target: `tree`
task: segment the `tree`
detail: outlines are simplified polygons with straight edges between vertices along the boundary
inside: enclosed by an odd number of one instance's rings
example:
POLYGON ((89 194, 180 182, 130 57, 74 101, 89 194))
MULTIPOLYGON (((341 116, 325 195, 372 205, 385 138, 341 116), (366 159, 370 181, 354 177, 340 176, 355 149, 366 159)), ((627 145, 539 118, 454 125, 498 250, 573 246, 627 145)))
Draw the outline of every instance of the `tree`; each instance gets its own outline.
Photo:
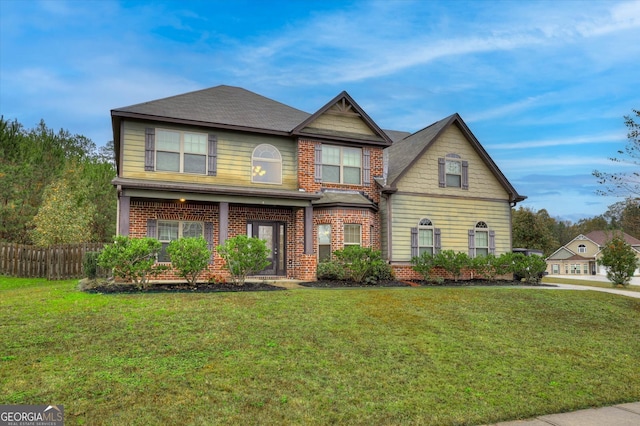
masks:
POLYGON ((637 253, 630 245, 626 243, 622 237, 615 237, 607 242, 601 252, 601 256, 599 260, 600 264, 606 267, 607 271, 607 278, 611 281, 614 286, 620 285, 627 286, 634 274, 638 266, 638 259, 636 256, 637 253))
POLYGON ((91 240, 92 219, 95 214, 95 206, 79 196, 79 192, 75 191, 69 179, 65 177, 54 182, 45 189, 43 196, 43 202, 33 220, 34 228, 31 232, 32 241, 38 246, 45 247, 49 245, 85 242, 91 240))
POLYGON ((17 120, 9 121, 0 116, 0 240, 27 244, 32 243, 32 230, 35 224, 34 219, 41 207, 45 190, 62 177, 66 169, 82 167, 83 173, 76 175, 77 179, 82 179, 84 185, 76 185, 72 188, 90 189, 82 195, 92 200, 96 207, 91 234, 94 240, 105 241, 115 233, 116 197, 111 181, 115 175, 112 157, 113 150, 108 145, 99 152, 91 140, 81 135, 73 135, 65 129, 55 132, 47 127, 43 120, 33 129, 25 129, 17 120))
POLYGON ((211 252, 207 247, 207 241, 202 237, 184 237, 170 242, 167 248, 168 253, 173 267, 179 271, 180 275, 186 279, 191 286, 195 286, 198 277, 202 271, 206 268, 211 257, 211 252))
POLYGON ((633 166, 633 170, 628 172, 615 172, 611 173, 594 170, 592 174, 596 177, 599 183, 605 186, 605 189, 597 191, 602 195, 614 195, 627 197, 632 196, 640 196, 640 172, 637 171, 640 166, 640 120, 640 110, 633 109, 633 114, 624 117, 626 126, 628 130, 627 136, 628 140, 624 150, 620 150, 617 152, 619 156, 610 158, 612 162, 620 164, 633 166))
POLYGON ((529 208, 520 207, 519 210, 512 210, 512 243, 513 247, 518 247, 542 250, 547 255, 551 254, 559 246, 559 242, 553 237, 552 230, 555 220, 549 216, 546 210, 542 210, 535 212, 529 208))
POLYGON ((251 238, 245 235, 239 235, 228 239, 223 244, 216 247, 216 249, 225 262, 224 266, 230 273, 234 284, 239 285, 243 285, 248 275, 259 272, 269 265, 268 256, 269 249, 267 247, 265 241, 257 237, 251 238))

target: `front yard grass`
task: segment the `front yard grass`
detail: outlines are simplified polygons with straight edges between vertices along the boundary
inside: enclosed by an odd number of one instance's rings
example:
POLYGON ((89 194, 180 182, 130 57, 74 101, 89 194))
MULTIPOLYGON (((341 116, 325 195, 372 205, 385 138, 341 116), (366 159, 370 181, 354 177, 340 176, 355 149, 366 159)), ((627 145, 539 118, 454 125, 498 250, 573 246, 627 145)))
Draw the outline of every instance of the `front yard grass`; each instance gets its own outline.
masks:
POLYGON ((322 290, 311 289, 244 293, 99 295, 76 291, 77 281, 48 282, 43 280, 0 278, 0 404, 63 404, 67 425, 246 424, 367 424, 472 425, 640 400, 640 370, 638 366, 640 318, 640 300, 604 293, 505 288, 413 288, 322 290))

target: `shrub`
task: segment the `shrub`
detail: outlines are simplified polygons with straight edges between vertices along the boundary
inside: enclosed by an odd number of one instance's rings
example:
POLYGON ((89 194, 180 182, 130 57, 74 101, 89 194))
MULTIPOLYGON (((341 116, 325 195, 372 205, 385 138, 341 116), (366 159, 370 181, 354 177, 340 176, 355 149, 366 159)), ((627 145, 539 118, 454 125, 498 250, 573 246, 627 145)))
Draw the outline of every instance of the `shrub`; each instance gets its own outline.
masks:
POLYGON ((147 286, 148 282, 150 276, 154 276, 168 268, 164 265, 160 265, 156 264, 156 257, 161 248, 161 243, 156 239, 147 237, 141 238, 130 238, 126 236, 117 236, 113 244, 106 245, 98 258, 98 265, 109 269, 113 271, 114 275, 126 279, 131 280, 138 286, 143 288, 147 286))
POLYGON ((435 265, 435 256, 430 253, 425 252, 420 255, 413 257, 411 260, 413 270, 417 272, 422 276, 425 281, 432 281, 431 272, 435 265))
POLYGON ((328 261, 324 261, 319 263, 317 267, 317 278, 321 280, 341 280, 345 279, 345 272, 344 268, 342 264, 334 260, 330 260, 328 261))
POLYGON ((191 286, 195 286, 199 274, 206 268, 211 257, 211 252, 207 247, 207 241, 202 237, 184 237, 170 242, 167 248, 167 252, 170 258, 172 265, 179 273, 183 277, 184 277, 191 286))
POLYGON ((268 256, 269 251, 264 240, 255 237, 251 238, 245 235, 240 235, 227 239, 223 244, 216 247, 216 249, 220 255, 225 261, 224 268, 228 270, 235 285, 243 285, 248 275, 256 273, 264 269, 269 265, 268 256))
POLYGON ((83 259, 83 265, 82 263, 83 268, 84 276, 90 279, 96 279, 98 272, 98 259, 100 255, 100 252, 85 252, 83 259))
POLYGON ((600 264, 607 268, 607 278, 611 281, 614 286, 620 285, 627 286, 633 276, 638 265, 638 260, 635 252, 631 246, 626 243, 621 237, 616 237, 607 242, 601 252, 600 264))
POLYGON ((452 250, 443 250, 435 256, 435 262, 434 266, 443 268, 447 272, 454 278, 454 281, 458 281, 463 268, 470 266, 470 258, 465 252, 455 252, 452 250))
POLYGON ((521 253, 509 253, 508 258, 510 261, 510 270, 516 279, 524 279, 526 282, 535 284, 539 283, 546 269, 546 262, 542 256, 534 255, 527 256, 521 253))
POLYGON ((470 266, 476 273, 490 281, 496 281, 497 276, 506 274, 510 272, 511 258, 508 253, 504 253, 498 257, 493 254, 489 254, 485 256, 479 256, 471 259, 470 266))
POLYGON ((344 268, 344 278, 359 283, 366 280, 369 283, 377 281, 380 276, 391 276, 390 266, 383 260, 380 251, 353 245, 355 246, 348 246, 341 250, 334 251, 334 259, 344 268))

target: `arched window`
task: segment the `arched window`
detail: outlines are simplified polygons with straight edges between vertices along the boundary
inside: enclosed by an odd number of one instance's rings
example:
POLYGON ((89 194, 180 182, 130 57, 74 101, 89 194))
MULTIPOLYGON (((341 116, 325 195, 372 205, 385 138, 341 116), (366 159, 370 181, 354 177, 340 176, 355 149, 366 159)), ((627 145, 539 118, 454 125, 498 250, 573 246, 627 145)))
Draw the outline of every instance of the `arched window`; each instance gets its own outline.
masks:
POLYGON ((578 252, 581 253, 586 253, 586 245, 582 244, 581 243, 578 247, 578 252))
POLYGON ((282 158, 280 153, 274 146, 267 144, 261 144, 254 149, 252 156, 252 182, 259 183, 282 184, 282 158))
POLYGON ((434 231, 433 224, 430 219, 426 218, 420 220, 418 227, 418 255, 422 255, 424 253, 434 254, 435 250, 434 249, 435 246, 434 241, 434 231))
POLYGON ((475 256, 484 256, 488 255, 490 251, 490 247, 489 228, 486 222, 482 221, 478 221, 475 226, 475 256))

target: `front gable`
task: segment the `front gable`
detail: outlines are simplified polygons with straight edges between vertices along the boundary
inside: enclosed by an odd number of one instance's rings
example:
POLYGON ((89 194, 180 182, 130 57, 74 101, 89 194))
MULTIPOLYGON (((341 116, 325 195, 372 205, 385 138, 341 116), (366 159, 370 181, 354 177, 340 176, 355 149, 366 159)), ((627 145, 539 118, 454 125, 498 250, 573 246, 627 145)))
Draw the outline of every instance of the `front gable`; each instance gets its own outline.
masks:
POLYGON ((575 253, 565 247, 562 247, 559 249, 546 259, 547 260, 549 261, 554 260, 565 260, 569 259, 574 256, 575 256, 575 253))
POLYGON ((476 197, 507 201, 514 204, 527 198, 519 195, 457 113, 427 127, 395 143, 387 149, 389 169, 383 181, 383 190, 414 192, 442 196, 465 197, 476 197), (453 188, 449 176, 458 173, 451 178, 457 179, 457 187, 453 188), (455 171, 449 170, 452 165, 455 171))
POLYGON ((470 143, 458 126, 449 126, 440 133, 406 171, 395 183, 399 191, 422 193, 427 193, 436 195, 460 197, 477 197, 494 199, 509 200, 510 196, 504 185, 470 143), (447 163, 454 163, 458 167, 460 183, 459 187, 449 187, 446 182, 446 167, 447 163))
POLYGON ((350 96, 345 91, 336 97, 319 110, 297 126, 292 133, 300 137, 316 139, 329 139, 334 141, 364 143, 370 145, 378 145, 387 146, 391 144, 391 140, 350 96))
POLYGON ((586 236, 581 234, 565 245, 564 247, 579 255, 587 258, 591 258, 595 257, 600 250, 600 246, 595 242, 586 236))

